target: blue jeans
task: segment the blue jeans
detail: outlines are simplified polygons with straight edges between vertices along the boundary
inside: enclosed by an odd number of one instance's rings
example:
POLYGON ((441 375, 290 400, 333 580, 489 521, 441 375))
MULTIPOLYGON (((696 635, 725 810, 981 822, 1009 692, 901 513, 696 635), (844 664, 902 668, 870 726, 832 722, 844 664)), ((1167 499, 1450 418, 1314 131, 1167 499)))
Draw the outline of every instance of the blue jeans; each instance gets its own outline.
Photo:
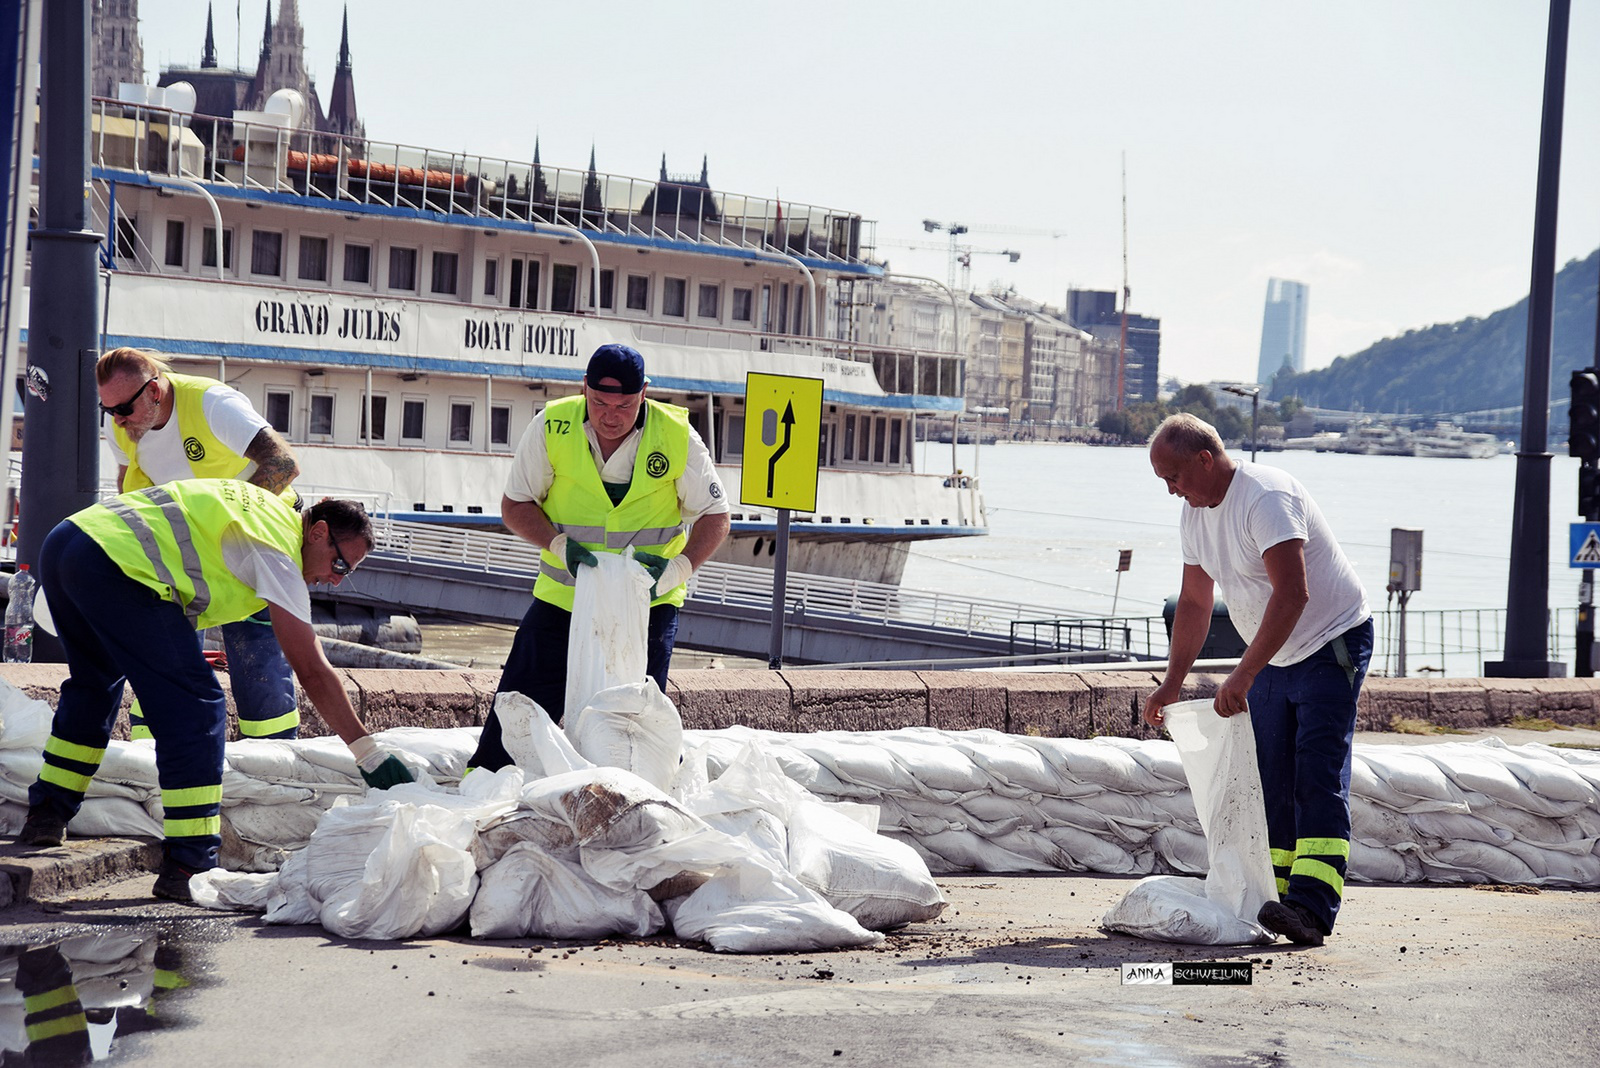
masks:
MULTIPOLYGON (((300 721, 293 673, 271 628, 270 609, 264 609, 247 619, 221 626, 231 687, 238 715, 240 736, 244 738, 296 738, 300 721)), ((142 703, 136 698, 128 712, 132 739, 150 738, 154 735, 144 716, 142 703)))
POLYGON ((126 681, 140 694, 156 741, 156 765, 163 799, 166 857, 194 871, 213 868, 220 843, 220 806, 227 706, 215 673, 204 657, 198 634, 181 608, 125 574, 93 539, 67 520, 48 534, 40 550, 39 571, 71 675, 62 684, 39 779, 29 790, 30 805, 69 820, 76 814, 108 744, 126 681))
MULTIPOLYGON (((539 704, 557 724, 563 722, 571 612, 536 598, 521 622, 495 693, 520 692, 539 704)), ((647 673, 665 693, 668 672, 678 624, 678 607, 664 604, 650 607, 647 640, 647 673)), ((492 709, 482 729, 479 745, 468 767, 495 770, 514 763, 502 745, 501 725, 492 709)))
POLYGON ((1298 663, 1284 667, 1268 666, 1259 673, 1247 696, 1266 808, 1269 845, 1280 898, 1308 908, 1326 934, 1331 931, 1340 906, 1349 855, 1350 819, 1348 802, 1357 701, 1373 648, 1373 625, 1370 619, 1338 636, 1298 663))

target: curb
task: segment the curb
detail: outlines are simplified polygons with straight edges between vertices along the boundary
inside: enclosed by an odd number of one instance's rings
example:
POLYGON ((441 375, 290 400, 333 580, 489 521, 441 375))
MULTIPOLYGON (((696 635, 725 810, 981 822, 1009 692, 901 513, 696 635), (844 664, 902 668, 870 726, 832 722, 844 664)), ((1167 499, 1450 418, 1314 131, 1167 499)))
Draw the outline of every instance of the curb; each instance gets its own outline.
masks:
POLYGON ((0 909, 26 904, 39 904, 68 897, 98 883, 156 872, 161 864, 162 843, 149 839, 109 838, 69 839, 64 846, 45 849, 32 849, 10 844, 0 847, 0 909))

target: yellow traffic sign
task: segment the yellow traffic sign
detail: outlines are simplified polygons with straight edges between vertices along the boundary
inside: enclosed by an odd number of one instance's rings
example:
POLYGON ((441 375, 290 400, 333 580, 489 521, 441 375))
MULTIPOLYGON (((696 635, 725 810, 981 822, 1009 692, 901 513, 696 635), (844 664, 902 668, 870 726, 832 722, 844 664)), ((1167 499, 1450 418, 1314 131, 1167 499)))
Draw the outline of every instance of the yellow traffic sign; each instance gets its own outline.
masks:
POLYGON ((747 375, 740 503, 810 512, 815 510, 818 479, 820 428, 824 382, 820 379, 752 372, 747 375))

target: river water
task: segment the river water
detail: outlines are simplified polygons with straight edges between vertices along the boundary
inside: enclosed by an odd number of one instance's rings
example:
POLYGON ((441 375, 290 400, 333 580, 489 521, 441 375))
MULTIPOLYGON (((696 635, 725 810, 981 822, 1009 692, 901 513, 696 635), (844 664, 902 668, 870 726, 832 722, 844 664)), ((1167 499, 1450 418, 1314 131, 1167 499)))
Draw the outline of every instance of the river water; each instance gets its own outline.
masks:
MULTIPOLYGON (((989 513, 989 536, 918 542, 911 550, 902 583, 908 588, 1039 606, 1041 617, 1160 616, 1165 599, 1178 591, 1182 568, 1177 526, 1182 504, 1150 470, 1146 449, 1047 443, 1007 443, 956 450, 954 464, 979 478, 989 513), (1132 550, 1131 568, 1118 579, 1117 561, 1121 550, 1132 550)), ((1410 613, 1506 608, 1516 458, 1509 454, 1481 460, 1348 455, 1310 452, 1262 452, 1257 459, 1293 473, 1316 499, 1365 585, 1373 610, 1385 608, 1391 527, 1423 530, 1422 589, 1409 600, 1410 613)), ((1577 604, 1579 572, 1568 567, 1568 523, 1574 520, 1578 460, 1558 455, 1552 460, 1549 607, 1569 610, 1577 604)), ((424 624, 424 653, 498 668, 515 628, 424 624)), ((1426 662, 1453 675, 1479 673, 1476 651, 1458 655, 1422 654, 1426 662)), ((947 473, 953 464, 950 445, 919 444, 918 471, 947 473)), ((681 650, 673 660, 680 667, 703 666, 710 658, 681 650)), ((1551 659, 1570 658, 1569 649, 1552 650, 1551 659)), ((1478 625, 1497 625, 1487 612, 1478 625)))

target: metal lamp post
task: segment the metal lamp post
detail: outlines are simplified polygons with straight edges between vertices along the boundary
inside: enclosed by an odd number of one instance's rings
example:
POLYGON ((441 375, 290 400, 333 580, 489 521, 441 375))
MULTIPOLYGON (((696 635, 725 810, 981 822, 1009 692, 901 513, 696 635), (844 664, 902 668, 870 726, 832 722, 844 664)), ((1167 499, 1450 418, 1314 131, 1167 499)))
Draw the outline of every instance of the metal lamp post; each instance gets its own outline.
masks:
POLYGON ((1251 457, 1253 463, 1256 459, 1257 443, 1257 430, 1260 386, 1248 387, 1229 385, 1221 387, 1226 392, 1243 397, 1249 397, 1252 402, 1251 441, 1251 457))

